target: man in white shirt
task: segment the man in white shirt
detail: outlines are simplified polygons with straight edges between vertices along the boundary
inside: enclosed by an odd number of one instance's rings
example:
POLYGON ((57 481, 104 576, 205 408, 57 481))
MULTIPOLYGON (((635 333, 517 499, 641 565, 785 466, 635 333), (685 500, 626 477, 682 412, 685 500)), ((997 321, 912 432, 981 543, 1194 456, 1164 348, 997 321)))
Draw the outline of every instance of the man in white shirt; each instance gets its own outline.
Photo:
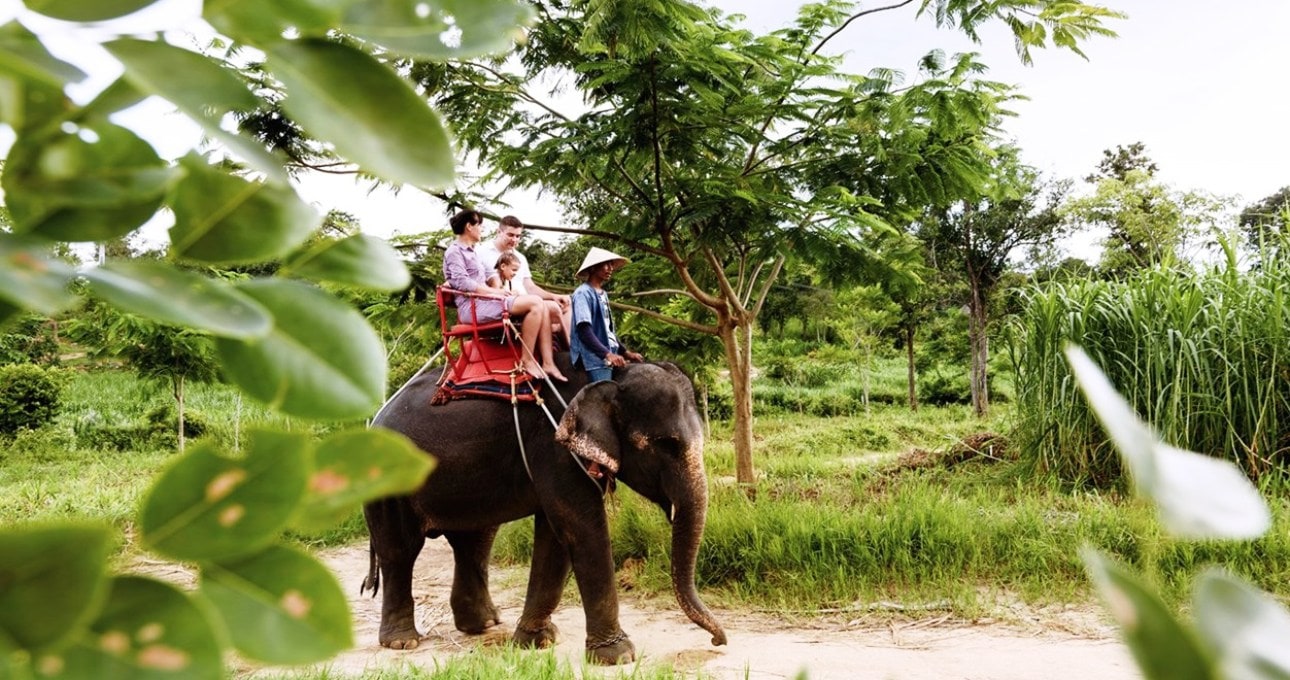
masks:
POLYGON ((524 226, 516 216, 508 215, 501 218, 497 233, 492 240, 480 243, 475 247, 476 256, 484 270, 489 285, 497 285, 501 282, 496 271, 496 262, 502 252, 513 252, 519 260, 520 270, 510 283, 517 295, 532 294, 544 299, 548 308, 553 327, 559 324, 566 348, 570 343, 569 333, 570 325, 571 305, 570 296, 556 294, 544 289, 533 281, 531 271, 526 257, 516 249, 523 235, 524 226))

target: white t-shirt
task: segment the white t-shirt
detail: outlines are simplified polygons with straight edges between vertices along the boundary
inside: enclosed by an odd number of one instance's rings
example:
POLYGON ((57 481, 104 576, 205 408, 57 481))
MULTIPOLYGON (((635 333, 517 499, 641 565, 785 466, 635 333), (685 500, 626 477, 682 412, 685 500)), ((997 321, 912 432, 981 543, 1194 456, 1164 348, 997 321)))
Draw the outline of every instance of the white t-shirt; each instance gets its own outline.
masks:
MULTIPOLYGON (((496 247, 495 242, 491 239, 485 242, 478 243, 475 247, 476 257, 484 270, 486 278, 497 276, 496 263, 501 253, 496 247)), ((511 288, 519 295, 527 294, 523 281, 533 277, 526 257, 519 250, 512 250, 519 262, 519 269, 511 283, 511 288)))

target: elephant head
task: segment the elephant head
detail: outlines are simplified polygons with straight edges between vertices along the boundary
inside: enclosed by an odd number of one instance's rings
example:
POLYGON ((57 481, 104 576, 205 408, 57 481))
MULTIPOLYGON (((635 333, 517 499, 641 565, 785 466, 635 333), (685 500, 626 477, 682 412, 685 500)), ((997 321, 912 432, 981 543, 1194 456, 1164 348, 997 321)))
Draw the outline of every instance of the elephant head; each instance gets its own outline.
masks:
POLYGON ((619 371, 615 381, 601 381, 584 387, 570 404, 555 435, 558 442, 580 457, 599 464, 628 486, 662 508, 672 525, 672 554, 671 573, 674 590, 682 610, 694 622, 712 634, 712 645, 726 644, 725 633, 699 598, 694 583, 698 551, 706 520, 707 488, 703 457, 704 435, 690 380, 672 364, 636 364, 619 371))

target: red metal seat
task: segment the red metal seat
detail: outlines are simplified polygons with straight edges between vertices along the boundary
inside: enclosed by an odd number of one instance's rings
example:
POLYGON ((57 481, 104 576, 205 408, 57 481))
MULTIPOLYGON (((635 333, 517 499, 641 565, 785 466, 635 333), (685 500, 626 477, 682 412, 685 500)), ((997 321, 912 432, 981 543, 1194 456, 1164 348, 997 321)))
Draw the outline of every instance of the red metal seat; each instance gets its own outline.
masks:
POLYGON ((448 367, 435 399, 436 403, 467 396, 479 396, 497 398, 515 398, 526 402, 537 398, 530 383, 531 376, 522 370, 523 347, 507 312, 497 321, 479 323, 474 302, 479 296, 454 290, 440 285, 436 290, 436 300, 440 316, 444 352, 448 367), (470 306, 464 310, 456 307, 456 295, 462 295, 470 300, 470 306), (449 308, 456 309, 455 318, 450 320, 449 308))

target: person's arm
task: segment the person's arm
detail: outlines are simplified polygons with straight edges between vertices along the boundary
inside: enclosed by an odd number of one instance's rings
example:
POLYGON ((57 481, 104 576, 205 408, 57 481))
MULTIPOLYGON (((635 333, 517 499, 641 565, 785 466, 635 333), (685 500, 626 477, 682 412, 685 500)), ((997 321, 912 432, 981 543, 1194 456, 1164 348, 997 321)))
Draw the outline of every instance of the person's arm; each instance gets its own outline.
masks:
POLYGON ((467 252, 463 249, 453 247, 444 252, 443 269, 445 281, 449 288, 462 292, 475 293, 481 284, 477 280, 470 276, 464 258, 467 252))
POLYGON ((523 278, 524 288, 528 293, 534 294, 545 300, 553 300, 557 302, 562 309, 567 309, 571 303, 570 295, 557 294, 546 290, 540 286, 530 277, 527 278, 523 278))
POLYGON ((612 353, 610 349, 601 343, 592 330, 591 322, 584 321, 576 324, 576 331, 579 339, 585 347, 597 356, 603 359, 612 353))

